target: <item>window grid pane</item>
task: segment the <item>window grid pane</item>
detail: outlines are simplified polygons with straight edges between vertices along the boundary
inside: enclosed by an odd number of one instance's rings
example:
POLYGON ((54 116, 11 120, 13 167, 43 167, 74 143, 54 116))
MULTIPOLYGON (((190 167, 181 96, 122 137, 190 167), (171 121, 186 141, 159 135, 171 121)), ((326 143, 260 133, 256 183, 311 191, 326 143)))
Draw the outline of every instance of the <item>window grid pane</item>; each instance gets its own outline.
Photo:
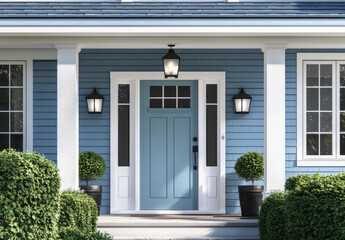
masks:
POLYGON ((332 138, 333 140, 333 102, 332 104, 333 96, 332 89, 333 83, 332 68, 332 64, 307 64, 306 95, 306 111, 305 115, 306 123, 306 155, 333 155, 332 138))
POLYGON ((24 129, 23 108, 23 65, 17 64, 4 64, 0 66, 0 150, 8 148, 13 148, 19 151, 23 151, 23 133, 24 129))
POLYGON ((181 108, 190 108, 190 86, 150 86, 150 108, 174 109, 181 108))
POLYGON ((339 95, 339 121, 339 144, 340 152, 339 150, 340 155, 344 156, 345 154, 345 65, 340 65, 340 70, 339 68, 340 74, 340 79, 339 86, 340 84, 339 95))

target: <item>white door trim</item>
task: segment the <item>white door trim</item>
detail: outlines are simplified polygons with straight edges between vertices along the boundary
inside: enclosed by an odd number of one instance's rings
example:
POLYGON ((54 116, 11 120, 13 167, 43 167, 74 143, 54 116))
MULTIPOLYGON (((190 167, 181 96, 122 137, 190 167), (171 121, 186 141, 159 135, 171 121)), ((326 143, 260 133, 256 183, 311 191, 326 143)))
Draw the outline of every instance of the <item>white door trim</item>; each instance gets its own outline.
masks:
POLYGON ((197 80, 199 83, 198 106, 198 114, 199 122, 198 126, 199 138, 199 171, 198 182, 199 186, 198 193, 198 210, 188 210, 184 211, 176 210, 140 210, 140 167, 140 148, 140 87, 139 89, 140 80, 165 80, 163 72, 110 72, 111 88, 111 134, 110 138, 111 144, 111 157, 110 208, 110 214, 224 214, 226 210, 225 207, 225 170, 226 166, 225 157, 225 105, 225 72, 180 72, 179 76, 176 80, 197 80), (134 120, 130 119, 131 131, 130 137, 135 138, 129 141, 136 146, 130 150, 130 166, 126 171, 117 166, 117 133, 118 105, 117 92, 118 84, 130 84, 130 113, 134 120), (206 135, 206 84, 218 84, 219 116, 218 122, 219 126, 218 134, 219 140, 219 163, 217 167, 206 167, 206 151, 201 151, 206 148, 206 143, 205 139, 206 135), (218 177, 217 185, 218 193, 217 197, 208 198, 207 183, 204 176, 216 172, 218 177), (123 199, 119 199, 118 195, 119 187, 118 180, 119 174, 124 174, 130 178, 126 187, 128 191, 128 198, 123 199), (123 201, 127 201, 126 203, 119 204, 123 201))

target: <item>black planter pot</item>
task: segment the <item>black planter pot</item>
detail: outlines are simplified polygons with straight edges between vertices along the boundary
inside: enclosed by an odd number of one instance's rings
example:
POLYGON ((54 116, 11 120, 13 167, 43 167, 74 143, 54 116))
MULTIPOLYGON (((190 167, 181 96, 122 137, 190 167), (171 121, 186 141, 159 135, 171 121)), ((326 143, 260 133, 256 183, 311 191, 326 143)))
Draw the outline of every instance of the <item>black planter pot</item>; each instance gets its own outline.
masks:
POLYGON ((85 191, 83 192, 85 193, 92 197, 95 201, 98 207, 98 215, 100 215, 100 209, 102 197, 102 186, 100 185, 82 185, 84 186, 80 186, 81 190, 85 191))
POLYGON ((263 194, 264 186, 258 185, 260 186, 255 186, 249 185, 251 186, 238 186, 239 195, 241 208, 242 216, 258 216, 258 213, 259 205, 263 198, 263 194))

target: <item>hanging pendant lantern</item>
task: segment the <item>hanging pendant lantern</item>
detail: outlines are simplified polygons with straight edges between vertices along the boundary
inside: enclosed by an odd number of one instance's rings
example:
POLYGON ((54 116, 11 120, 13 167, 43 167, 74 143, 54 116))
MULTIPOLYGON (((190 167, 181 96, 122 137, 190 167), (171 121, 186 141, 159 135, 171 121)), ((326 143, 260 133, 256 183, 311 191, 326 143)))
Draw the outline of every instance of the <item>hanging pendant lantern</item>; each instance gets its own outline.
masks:
POLYGON ((180 59, 180 58, 175 52, 172 48, 176 45, 168 45, 170 48, 167 54, 164 56, 162 58, 164 68, 164 72, 165 78, 172 77, 173 77, 177 78, 179 73, 180 59))

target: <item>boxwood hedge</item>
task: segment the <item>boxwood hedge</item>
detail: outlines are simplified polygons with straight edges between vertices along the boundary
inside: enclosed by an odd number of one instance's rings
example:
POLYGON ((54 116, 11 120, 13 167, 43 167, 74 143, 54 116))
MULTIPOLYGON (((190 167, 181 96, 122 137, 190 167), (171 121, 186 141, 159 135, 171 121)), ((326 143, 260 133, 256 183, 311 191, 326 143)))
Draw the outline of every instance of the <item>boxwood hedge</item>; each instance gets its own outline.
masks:
POLYGON ((34 153, 24 152, 17 152, 13 150, 5 150, 0 153, 0 239, 51 239, 57 237, 57 225, 59 208, 60 188, 60 179, 56 165, 41 155, 34 153))
POLYGON ((332 240, 345 239, 345 172, 334 176, 333 175, 325 176, 318 174, 312 175, 301 175, 289 178, 286 183, 286 194, 274 194, 268 198, 262 203, 259 218, 259 227, 261 239, 283 239, 293 240, 298 239, 309 240, 320 240, 327 239, 332 240))
POLYGON ((260 235, 260 240, 276 240, 278 239, 283 240, 287 239, 285 228, 285 220, 286 222, 285 209, 286 195, 283 193, 277 193, 272 194, 263 201, 260 205, 260 209, 258 217, 259 221, 259 226, 258 224, 260 235))
POLYGON ((91 197, 84 193, 76 191, 64 191, 61 195, 61 199, 60 206, 61 204, 59 223, 59 231, 63 231, 63 228, 67 227, 79 230, 83 232, 93 232, 96 230, 98 213, 97 206, 96 202, 91 197))
POLYGON ((335 176, 329 175, 331 176, 314 175, 309 181, 293 190, 288 192, 286 204, 286 217, 287 215, 286 229, 289 239, 311 239, 315 240, 328 239, 345 239, 345 177, 344 172, 335 176))
POLYGON ((110 240, 112 239, 110 235, 106 233, 103 233, 99 231, 93 232, 84 232, 78 229, 72 228, 66 227, 68 228, 63 228, 59 233, 59 239, 64 240, 110 240))

